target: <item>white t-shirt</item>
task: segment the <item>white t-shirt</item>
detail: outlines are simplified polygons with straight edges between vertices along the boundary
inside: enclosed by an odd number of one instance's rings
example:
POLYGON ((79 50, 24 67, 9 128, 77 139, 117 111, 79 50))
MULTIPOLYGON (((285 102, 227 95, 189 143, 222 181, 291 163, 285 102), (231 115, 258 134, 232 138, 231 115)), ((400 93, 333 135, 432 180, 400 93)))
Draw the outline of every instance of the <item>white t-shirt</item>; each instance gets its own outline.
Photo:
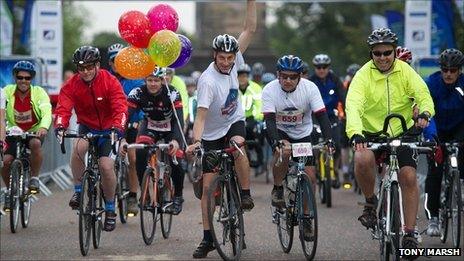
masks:
POLYGON ((288 93, 282 90, 281 86, 278 79, 268 83, 263 89, 262 98, 263 105, 262 109, 263 113, 275 113, 277 128, 287 133, 290 138, 295 139, 300 139, 309 136, 311 133, 313 128, 312 117, 312 112, 316 112, 325 108, 322 98, 317 86, 312 82, 302 78, 293 92, 288 93))
POLYGON ((0 88, 0 109, 5 109, 6 103, 6 96, 3 89, 4 88, 0 88))
POLYGON ((197 86, 197 97, 198 107, 206 108, 208 110, 202 139, 210 141, 219 139, 225 136, 233 123, 241 120, 245 120, 244 114, 239 96, 239 85, 237 75, 237 68, 245 62, 242 55, 239 51, 236 56, 235 63, 229 75, 222 74, 217 71, 214 66, 214 62, 212 62, 199 78, 197 86))

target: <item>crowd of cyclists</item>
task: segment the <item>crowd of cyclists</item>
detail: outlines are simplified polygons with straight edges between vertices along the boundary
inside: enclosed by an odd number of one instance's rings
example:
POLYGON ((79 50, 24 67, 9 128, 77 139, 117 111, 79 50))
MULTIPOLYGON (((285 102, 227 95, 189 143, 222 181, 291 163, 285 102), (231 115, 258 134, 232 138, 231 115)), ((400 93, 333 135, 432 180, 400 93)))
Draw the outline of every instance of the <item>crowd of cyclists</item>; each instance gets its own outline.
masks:
MULTIPOLYGON (((220 34, 212 40, 213 62, 202 72, 193 72, 189 77, 179 77, 172 68, 156 68, 153 73, 142 79, 134 80, 126 79, 118 73, 113 63, 116 56, 125 46, 118 43, 108 46, 109 71, 100 67, 101 55, 97 48, 83 45, 74 52, 72 59, 77 71, 61 88, 56 109, 54 113, 53 130, 59 141, 69 129, 69 123, 74 110, 79 125, 77 133, 110 134, 121 141, 116 153, 128 157, 128 181, 129 187, 128 212, 137 215, 139 210, 138 193, 147 163, 147 151, 127 149, 127 144, 138 143, 153 144, 162 140, 170 144, 169 155, 176 156, 181 149, 190 157, 199 147, 206 151, 225 149, 231 140, 241 144, 249 141, 248 151, 254 150, 256 157, 249 159, 249 153, 234 152, 235 169, 241 188, 241 209, 251 211, 254 207, 250 181, 250 168, 272 169, 273 177, 271 204, 277 208, 284 206, 282 182, 288 170, 292 143, 322 141, 335 155, 336 180, 331 185, 338 189, 342 183, 356 179, 365 198, 364 209, 358 220, 364 227, 373 228, 376 224, 376 208, 378 200, 374 190, 376 167, 382 155, 367 149, 367 142, 381 130, 386 116, 394 112, 403 116, 409 130, 424 129, 424 139, 435 141, 438 145, 428 157, 428 170, 425 187, 425 207, 429 224, 427 230, 429 236, 440 236, 438 216, 443 168, 446 156, 445 142, 462 142, 458 161, 462 180, 464 176, 464 78, 462 71, 464 56, 458 49, 445 49, 439 57, 440 71, 435 72, 423 80, 411 66, 412 54, 408 49, 398 46, 397 34, 386 28, 376 29, 367 38, 369 61, 362 65, 352 64, 347 68, 345 77, 340 77, 331 70, 331 57, 323 53, 315 55, 311 62, 312 67, 297 56, 290 54, 280 57, 276 63, 276 74, 266 70, 261 63, 247 64, 243 56, 256 29, 256 7, 254 1, 248 1, 244 30, 237 39, 229 34, 220 34), (283 153, 283 164, 267 164, 263 159, 268 149, 272 150, 273 162, 283 153), (315 131, 317 126, 321 131, 322 137, 315 131)), ((27 61, 20 61, 12 68, 15 82, 1 89, 0 104, 0 150, 4 154, 2 162, 2 178, 7 187, 9 183, 9 167, 15 156, 15 142, 9 140, 7 132, 14 128, 38 134, 27 141, 31 154, 31 179, 29 189, 31 193, 40 193, 38 178, 43 156, 42 142, 53 124, 50 100, 43 87, 31 85, 36 73, 34 65, 27 61)), ((419 193, 417 181, 417 157, 411 149, 399 147, 398 155, 400 171, 398 178, 402 193, 404 216, 404 234, 402 238, 402 248, 418 248, 416 221, 419 204, 419 193)), ((114 151, 112 139, 101 139, 98 145, 99 167, 102 178, 105 212, 104 231, 113 231, 116 225, 114 151)), ((74 185, 74 192, 68 204, 73 210, 78 209, 82 191, 81 180, 85 167, 85 155, 90 145, 83 139, 76 139, 73 144, 70 163, 74 185)), ((208 222, 206 192, 201 198, 203 238, 193 254, 193 258, 203 258, 215 248, 208 222)), ((172 205, 166 211, 174 215, 182 213, 185 166, 171 163, 175 193, 172 205)), ((201 183, 205 192, 218 170, 217 159, 207 154, 203 157, 201 183)), ((315 187, 317 181, 316 160, 310 157, 304 169, 315 187)), ((405 135, 399 122, 392 122, 387 132, 392 136, 405 135)), ((9 211, 9 200, 7 192, 3 209, 9 211)), ((304 237, 310 239, 312 230, 306 229, 304 237)))

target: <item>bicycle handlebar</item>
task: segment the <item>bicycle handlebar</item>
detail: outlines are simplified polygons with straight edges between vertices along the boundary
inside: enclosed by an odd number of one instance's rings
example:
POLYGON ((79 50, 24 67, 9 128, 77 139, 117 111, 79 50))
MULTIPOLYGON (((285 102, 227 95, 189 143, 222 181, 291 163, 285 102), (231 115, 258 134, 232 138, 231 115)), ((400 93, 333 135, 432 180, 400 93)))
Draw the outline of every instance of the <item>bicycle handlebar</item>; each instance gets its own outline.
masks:
POLYGON ((417 151, 422 152, 429 152, 433 151, 433 146, 434 148, 437 144, 434 142, 402 142, 402 141, 398 139, 399 140, 394 140, 387 142, 369 142, 367 143, 367 147, 371 150, 377 150, 383 147, 394 147, 405 146, 417 151))
MULTIPOLYGON (((130 148, 135 149, 153 149, 158 150, 156 149, 164 150, 172 148, 172 144, 161 143, 159 144, 152 144, 134 143, 136 144, 131 144, 127 145, 127 148, 130 149, 130 148)), ((179 165, 178 164, 177 158, 182 158, 184 157, 184 153, 183 151, 179 149, 173 157, 172 155, 172 160, 175 165, 179 165)))

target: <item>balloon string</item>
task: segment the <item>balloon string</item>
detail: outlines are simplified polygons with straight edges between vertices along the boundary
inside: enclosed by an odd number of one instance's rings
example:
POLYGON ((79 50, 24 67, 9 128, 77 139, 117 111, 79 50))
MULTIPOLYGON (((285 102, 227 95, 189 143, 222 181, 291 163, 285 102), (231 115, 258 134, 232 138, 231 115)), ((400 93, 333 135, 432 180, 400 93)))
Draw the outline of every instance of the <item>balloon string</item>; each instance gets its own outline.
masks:
POLYGON ((163 75, 163 79, 165 83, 165 86, 167 90, 169 98, 170 99, 172 108, 174 113, 173 113, 176 119, 178 127, 180 130, 180 131, 185 148, 187 148, 188 145, 187 144, 185 136, 178 117, 174 104, 173 100, 171 98, 171 91, 170 91, 168 83, 166 79, 165 75, 163 75))

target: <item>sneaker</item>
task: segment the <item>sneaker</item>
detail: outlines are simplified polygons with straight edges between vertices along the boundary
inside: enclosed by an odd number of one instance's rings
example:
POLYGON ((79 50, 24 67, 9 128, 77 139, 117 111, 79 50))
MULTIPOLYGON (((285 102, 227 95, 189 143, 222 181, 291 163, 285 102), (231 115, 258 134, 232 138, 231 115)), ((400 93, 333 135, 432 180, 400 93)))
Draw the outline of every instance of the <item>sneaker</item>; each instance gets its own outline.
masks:
POLYGON ((368 229, 371 229, 369 228, 375 229, 376 223, 377 223, 377 219, 375 210, 373 206, 365 206, 363 212, 363 213, 358 219, 361 223, 364 226, 368 229))
POLYGON ((250 210, 254 208, 254 203, 252 197, 249 195, 242 195, 241 200, 241 208, 244 210, 250 210))
POLYGON ((115 212, 111 211, 105 211, 105 218, 103 228, 104 231, 110 232, 114 230, 116 226, 116 218, 117 216, 115 212))
POLYGON ((4 202, 4 206, 3 209, 5 212, 9 212, 11 210, 10 201, 10 196, 9 194, 5 194, 4 202))
POLYGON ((336 180, 333 180, 331 184, 333 189, 339 189, 341 185, 341 184, 338 178, 334 179, 336 180))
POLYGON ((200 244, 194 252, 193 254, 193 258, 205 258, 209 252, 215 250, 215 247, 213 242, 202 240, 200 244))
POLYGON ((136 196, 134 197, 129 196, 127 199, 127 210, 128 214, 133 214, 135 217, 138 214, 139 208, 136 196))
POLYGON ((435 237, 440 236, 440 232, 439 225, 438 217, 431 217, 431 218, 428 225, 427 232, 426 232, 428 236, 435 237))
POLYGON ((175 198, 174 196, 173 203, 166 209, 166 213, 168 213, 174 215, 178 215, 182 210, 182 204, 184 201, 183 197, 181 196, 176 196, 175 198))
POLYGON ((29 183, 29 190, 31 194, 36 194, 40 192, 40 186, 39 179, 34 177, 32 178, 31 179, 29 183))
POLYGON ((281 186, 276 188, 274 187, 271 193, 271 205, 278 208, 282 208, 285 207, 285 203, 283 195, 283 186, 281 186))
POLYGON ((311 219, 307 218, 306 217, 303 221, 303 237, 305 241, 314 241, 314 231, 312 225, 311 219))
POLYGON ((80 199, 81 193, 79 192, 75 192, 72 196, 72 197, 69 202, 69 206, 74 210, 78 210, 79 208, 80 203, 80 199))
MULTIPOLYGON (((416 238, 415 237, 414 233, 407 233, 403 236, 402 243, 402 248, 405 248, 414 249, 418 247, 418 242, 416 238)), ((409 260, 413 260, 419 257, 417 256, 409 256, 405 257, 402 257, 409 260)))

